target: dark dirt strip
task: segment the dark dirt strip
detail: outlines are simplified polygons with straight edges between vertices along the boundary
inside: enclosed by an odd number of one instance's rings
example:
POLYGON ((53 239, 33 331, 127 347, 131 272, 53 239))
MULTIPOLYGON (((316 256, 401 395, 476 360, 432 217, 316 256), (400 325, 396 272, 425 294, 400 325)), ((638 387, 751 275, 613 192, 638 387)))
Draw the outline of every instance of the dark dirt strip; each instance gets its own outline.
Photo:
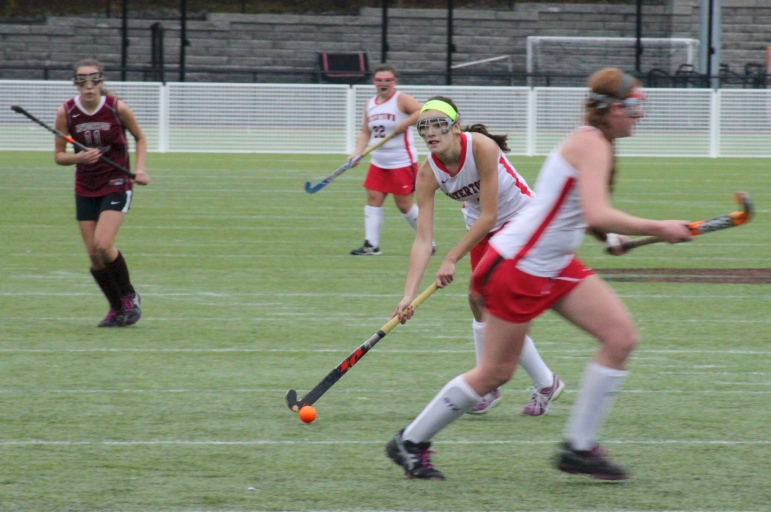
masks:
POLYGON ((730 284, 771 284, 771 268, 702 268, 698 269, 654 268, 619 268, 615 269, 594 269, 608 282, 652 282, 730 284))

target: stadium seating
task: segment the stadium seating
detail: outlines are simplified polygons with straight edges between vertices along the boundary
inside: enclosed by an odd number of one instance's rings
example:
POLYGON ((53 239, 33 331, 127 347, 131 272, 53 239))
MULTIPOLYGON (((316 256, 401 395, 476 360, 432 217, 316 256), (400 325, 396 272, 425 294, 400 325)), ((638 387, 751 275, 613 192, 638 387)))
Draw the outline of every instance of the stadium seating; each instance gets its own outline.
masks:
POLYGON ((369 77, 369 66, 367 52, 345 53, 336 53, 318 52, 318 71, 319 83, 352 84, 358 84, 365 83, 369 77))

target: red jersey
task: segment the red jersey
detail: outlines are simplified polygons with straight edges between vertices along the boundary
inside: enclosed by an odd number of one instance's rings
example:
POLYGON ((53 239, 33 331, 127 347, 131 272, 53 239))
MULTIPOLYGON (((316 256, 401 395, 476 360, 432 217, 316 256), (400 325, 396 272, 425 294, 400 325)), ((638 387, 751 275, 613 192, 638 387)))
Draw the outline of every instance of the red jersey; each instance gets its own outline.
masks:
MULTIPOLYGON (((102 96, 98 108, 90 115, 80 102, 79 96, 69 100, 64 105, 68 130, 72 138, 87 147, 108 148, 102 155, 129 170, 129 149, 124 127, 120 119, 117 108, 118 98, 111 96, 102 96)), ((111 193, 131 190, 134 186, 123 173, 102 162, 98 162, 91 164, 76 164, 75 183, 75 193, 85 197, 100 197, 111 193)))

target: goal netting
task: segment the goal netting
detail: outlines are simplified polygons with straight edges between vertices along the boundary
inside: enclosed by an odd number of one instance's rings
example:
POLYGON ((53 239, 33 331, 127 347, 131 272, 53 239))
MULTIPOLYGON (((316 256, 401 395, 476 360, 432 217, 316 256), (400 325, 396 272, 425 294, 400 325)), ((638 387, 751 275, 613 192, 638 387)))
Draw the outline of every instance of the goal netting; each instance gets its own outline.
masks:
MULTIPOLYGON (((636 70, 637 38, 628 37, 580 37, 528 36, 527 41, 527 72, 533 76, 586 76, 603 67, 612 66, 628 71, 636 70)), ((662 70, 669 74, 674 74, 682 64, 694 66, 698 57, 699 40, 684 38, 641 38, 640 72, 646 73, 653 69, 662 70)))

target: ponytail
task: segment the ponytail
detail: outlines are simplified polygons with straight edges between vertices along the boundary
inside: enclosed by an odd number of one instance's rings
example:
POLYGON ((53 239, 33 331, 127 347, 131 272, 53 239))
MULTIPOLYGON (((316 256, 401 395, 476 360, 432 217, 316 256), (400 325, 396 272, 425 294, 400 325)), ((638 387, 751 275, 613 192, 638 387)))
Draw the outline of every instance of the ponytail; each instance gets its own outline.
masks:
POLYGON ((486 136, 494 141, 498 146, 502 152, 509 152, 510 149, 507 144, 508 135, 492 135, 488 132, 487 127, 483 124, 473 124, 462 129, 462 131, 467 132, 475 132, 480 133, 486 136))

